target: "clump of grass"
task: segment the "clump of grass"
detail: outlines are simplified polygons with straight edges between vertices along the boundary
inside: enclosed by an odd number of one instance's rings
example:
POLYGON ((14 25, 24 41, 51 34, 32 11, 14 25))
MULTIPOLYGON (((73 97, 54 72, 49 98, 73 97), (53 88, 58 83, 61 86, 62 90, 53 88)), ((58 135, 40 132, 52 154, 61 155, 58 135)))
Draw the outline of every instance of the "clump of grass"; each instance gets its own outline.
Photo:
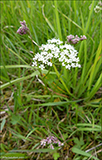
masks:
POLYGON ((97 4, 96 1, 89 2, 69 1, 47 1, 49 2, 41 1, 5 1, 0 3, 2 11, 1 22, 2 41, 1 48, 1 78, 0 82, 1 96, 0 94, 1 102, 1 149, 1 158, 11 159, 9 158, 11 157, 27 159, 55 159, 53 160, 62 159, 71 159, 75 160, 84 159, 94 159, 98 160, 101 159, 102 147, 102 96, 101 98, 102 90, 102 75, 101 71, 102 69, 101 64, 102 60, 101 51, 101 46, 102 42, 101 35, 101 12, 95 13, 94 9, 97 4), (74 45, 74 48, 79 52, 78 56, 80 60, 81 68, 72 68, 71 70, 67 70, 60 65, 53 65, 53 69, 47 68, 41 71, 37 66, 35 67, 32 66, 32 60, 42 44, 46 44, 47 40, 51 39, 54 37, 58 38, 62 41, 66 42, 66 37, 69 35, 79 35, 77 36, 86 35, 87 39, 74 45), (41 145, 41 140, 53 135, 58 140, 56 141, 65 144, 59 148, 56 144, 53 150, 49 148, 41 145), (16 32, 20 24, 19 22, 25 20, 29 29, 31 35, 30 39, 27 34, 23 35, 16 34, 16 32), (91 9, 88 8, 91 4, 91 9))

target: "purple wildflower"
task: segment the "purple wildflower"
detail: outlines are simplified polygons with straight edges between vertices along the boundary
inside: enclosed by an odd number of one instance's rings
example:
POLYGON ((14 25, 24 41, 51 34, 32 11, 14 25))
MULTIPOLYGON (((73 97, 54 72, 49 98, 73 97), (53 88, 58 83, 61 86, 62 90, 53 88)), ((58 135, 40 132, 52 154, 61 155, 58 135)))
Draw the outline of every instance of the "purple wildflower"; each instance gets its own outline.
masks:
POLYGON ((79 42, 79 39, 77 38, 75 38, 70 41, 74 44, 75 44, 79 42))
POLYGON ((51 143, 50 148, 50 149, 54 149, 54 147, 51 143))
POLYGON ((35 53, 32 51, 30 51, 30 53, 35 53))
POLYGON ((72 44, 75 44, 79 42, 79 41, 83 41, 83 40, 87 39, 85 35, 81 36, 81 38, 78 37, 78 35, 74 36, 73 35, 69 35, 68 37, 67 35, 67 41, 72 44))
POLYGON ((69 35, 68 37, 67 35, 67 41, 69 42, 75 37, 73 35, 69 35))
POLYGON ((41 141, 41 145, 44 145, 45 147, 47 140, 46 139, 42 139, 41 141))
POLYGON ((41 145, 46 146, 46 144, 50 146, 49 147, 52 149, 54 149, 54 144, 57 144, 59 148, 60 147, 64 145, 64 144, 59 141, 57 137, 51 136, 47 137, 46 139, 42 139, 41 141, 41 145), (49 144, 50 144, 51 145, 49 145, 49 144))
POLYGON ((25 19, 24 21, 20 21, 21 27, 19 27, 19 29, 17 31, 18 34, 23 35, 27 33, 29 29, 28 28, 26 24, 26 23, 25 19))
POLYGON ((84 35, 82 36, 81 36, 80 40, 83 41, 81 40, 87 39, 85 35, 84 35))
POLYGON ((26 21, 24 20, 25 21, 20 21, 21 26, 26 26, 26 21))
POLYGON ((60 147, 64 145, 64 144, 59 141, 58 142, 58 146, 60 147))

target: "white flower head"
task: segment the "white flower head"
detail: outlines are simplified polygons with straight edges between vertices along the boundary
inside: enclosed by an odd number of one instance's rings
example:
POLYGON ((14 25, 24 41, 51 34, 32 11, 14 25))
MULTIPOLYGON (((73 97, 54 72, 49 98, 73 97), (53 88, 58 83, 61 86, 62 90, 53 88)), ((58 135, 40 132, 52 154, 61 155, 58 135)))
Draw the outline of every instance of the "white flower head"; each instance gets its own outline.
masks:
POLYGON ((99 11, 102 10, 102 8, 101 7, 97 5, 94 9, 95 13, 101 12, 99 11))
POLYGON ((42 69, 40 70, 43 70, 45 68, 43 64, 42 64, 38 67, 42 69))
POLYGON ((33 59, 33 63, 32 66, 38 66, 42 71, 45 67, 46 69, 46 66, 50 66, 51 67, 53 63, 52 64, 52 60, 57 60, 58 63, 58 61, 62 64, 63 68, 64 66, 65 68, 70 70, 72 68, 79 67, 80 69, 81 65, 79 63, 79 57, 77 57, 78 53, 77 50, 74 49, 74 47, 68 44, 63 44, 63 42, 58 39, 53 38, 53 39, 47 41, 47 44, 42 44, 40 48, 39 49, 40 53, 38 52, 33 59))

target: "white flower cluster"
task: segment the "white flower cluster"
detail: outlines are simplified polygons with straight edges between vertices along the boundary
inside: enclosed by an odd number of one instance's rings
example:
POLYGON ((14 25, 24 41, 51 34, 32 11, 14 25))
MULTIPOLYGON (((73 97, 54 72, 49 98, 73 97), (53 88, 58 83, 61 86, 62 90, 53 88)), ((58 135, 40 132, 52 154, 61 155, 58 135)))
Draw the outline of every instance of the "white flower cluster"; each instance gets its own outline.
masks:
MULTIPOLYGON (((101 11, 102 9, 102 2, 100 0, 97 5, 96 5, 94 9, 95 13, 97 13, 101 11)), ((92 2, 90 6, 89 5, 89 10, 91 10, 92 2)))
POLYGON ((58 39, 52 38, 54 39, 48 40, 46 45, 42 44, 42 46, 38 49, 42 52, 41 53, 37 53, 33 59, 33 63, 32 66, 38 66, 42 70, 47 66, 52 66, 53 62, 55 63, 55 58, 58 61, 62 64, 62 66, 66 67, 66 69, 70 69, 72 66, 72 68, 79 67, 80 69, 81 65, 77 63, 79 62, 79 57, 77 57, 78 52, 74 49, 74 47, 68 44, 64 44, 63 46, 63 42, 58 39))

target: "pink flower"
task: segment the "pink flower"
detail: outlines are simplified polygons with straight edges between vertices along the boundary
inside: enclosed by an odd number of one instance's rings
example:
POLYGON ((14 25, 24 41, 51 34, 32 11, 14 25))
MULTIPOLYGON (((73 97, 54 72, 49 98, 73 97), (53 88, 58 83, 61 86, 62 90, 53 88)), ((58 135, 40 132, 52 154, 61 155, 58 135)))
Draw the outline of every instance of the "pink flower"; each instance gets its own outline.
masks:
POLYGON ((24 21, 20 21, 21 27, 19 27, 19 30, 18 28, 17 33, 21 35, 26 34, 29 30, 26 24, 26 23, 25 19, 24 21))
POLYGON ((73 35, 69 35, 68 37, 67 35, 67 41, 72 44, 75 44, 79 42, 79 41, 83 41, 83 40, 87 39, 85 35, 81 36, 81 38, 78 37, 78 35, 74 36, 73 35))
POLYGON ((67 41, 69 42, 75 37, 73 35, 69 35, 68 37, 67 35, 67 41))
POLYGON ((87 39, 85 35, 84 35, 82 36, 81 36, 80 40, 83 41, 81 40, 87 39))

